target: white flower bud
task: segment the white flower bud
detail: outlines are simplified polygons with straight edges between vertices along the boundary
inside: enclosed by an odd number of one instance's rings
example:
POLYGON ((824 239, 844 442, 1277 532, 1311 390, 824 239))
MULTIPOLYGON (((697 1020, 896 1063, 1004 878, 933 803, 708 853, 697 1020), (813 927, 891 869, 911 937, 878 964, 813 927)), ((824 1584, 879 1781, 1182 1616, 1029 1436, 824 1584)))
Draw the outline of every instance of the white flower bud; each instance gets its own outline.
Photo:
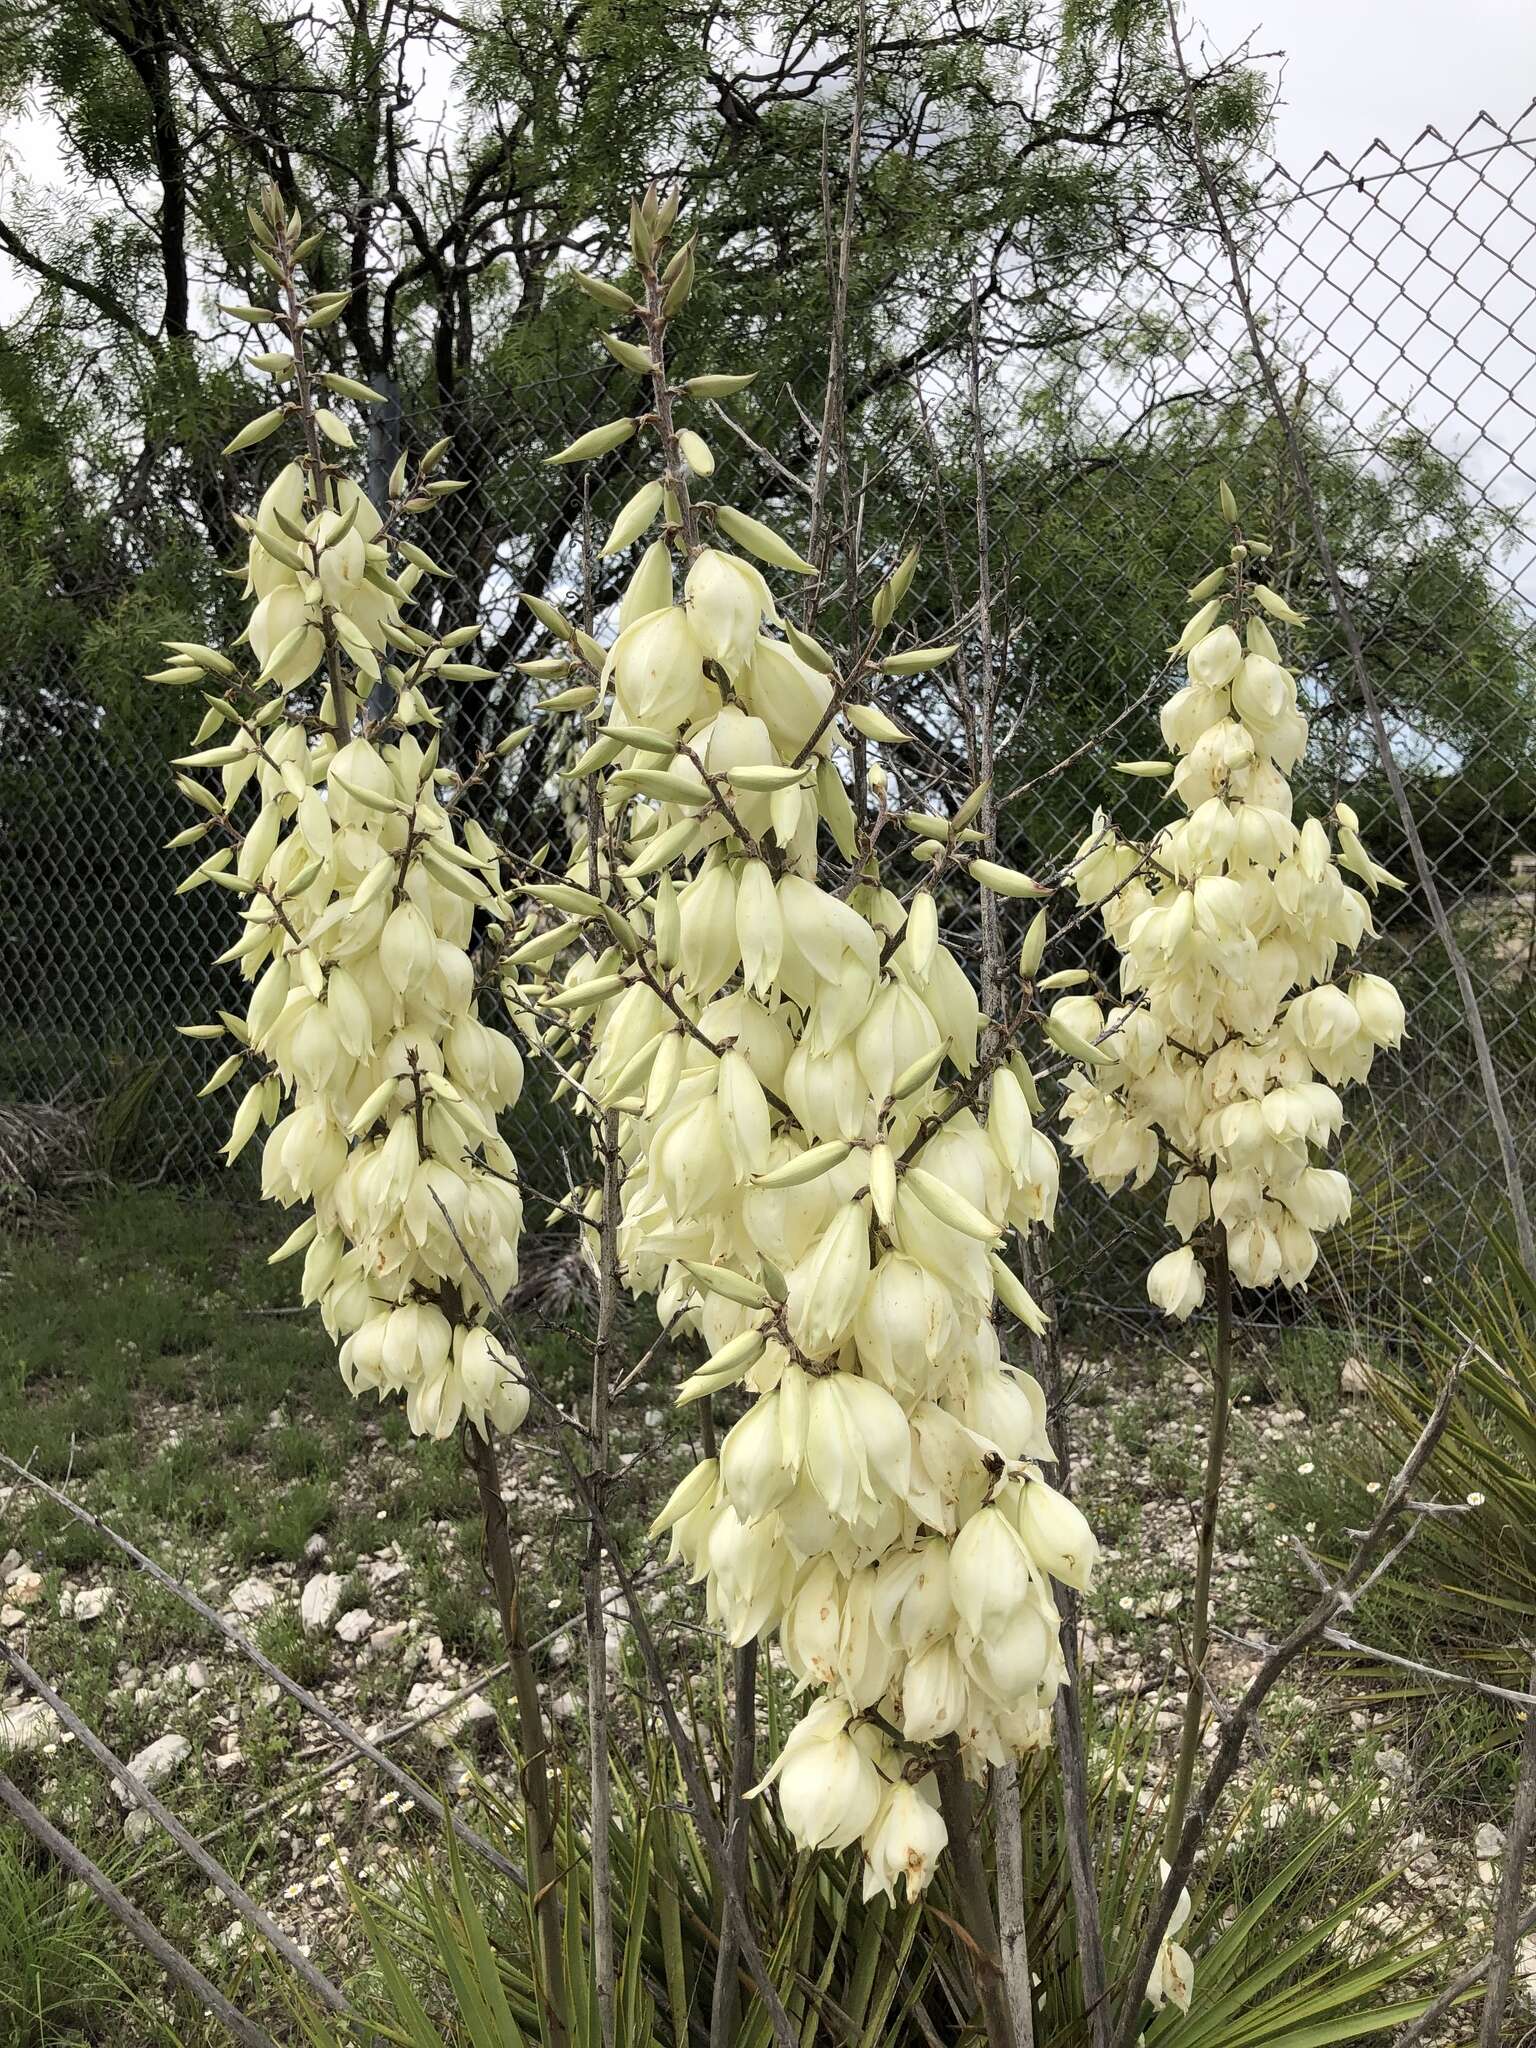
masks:
POLYGON ((1083 1593, 1089 1590, 1100 1547, 1085 1517, 1073 1502, 1041 1480, 1031 1480, 1024 1483, 1018 1502, 1018 1526, 1025 1543, 1041 1572, 1083 1593))
POLYGON ((737 556, 706 547, 696 557, 685 580, 685 592, 692 631, 707 656, 719 662, 728 676, 734 677, 753 657, 763 617, 778 618, 773 598, 760 572, 737 556))
POLYGON ((823 1358, 836 1350, 847 1336, 861 1304, 870 1273, 869 1224, 863 1204, 851 1202, 840 1207, 820 1239, 789 1276, 789 1327, 797 1345, 810 1358, 823 1358))
POLYGON ((827 1698, 818 1703, 793 1730, 768 1774, 753 1791, 759 1793, 776 1780, 784 1821, 801 1849, 839 1849, 859 1838, 872 1823, 882 1803, 884 1784, 874 1765, 848 1732, 849 1710, 845 1702, 827 1698))
POLYGON ((1028 1599, 1036 1579, 1033 1564, 1019 1532, 1000 1508, 991 1505, 970 1517, 961 1528, 951 1549, 949 1591, 958 1615, 975 1635, 982 1636, 1014 1615, 1028 1599))
POLYGON ((1391 983, 1374 974, 1362 974, 1351 980, 1348 997, 1355 1009, 1361 1030, 1376 1046, 1394 1048, 1401 1043, 1406 1029, 1405 1010, 1400 997, 1391 983))

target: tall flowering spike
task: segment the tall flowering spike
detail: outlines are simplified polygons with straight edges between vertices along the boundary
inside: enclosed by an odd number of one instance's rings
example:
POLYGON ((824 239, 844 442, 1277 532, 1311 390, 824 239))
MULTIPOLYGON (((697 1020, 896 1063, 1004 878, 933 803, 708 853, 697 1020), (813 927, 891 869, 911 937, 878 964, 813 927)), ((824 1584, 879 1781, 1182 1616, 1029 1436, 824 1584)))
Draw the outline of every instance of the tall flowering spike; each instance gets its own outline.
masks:
POLYGON ((225 1155, 232 1162, 264 1126, 262 1181, 267 1198, 308 1212, 273 1258, 304 1252, 302 1299, 319 1305, 351 1390, 402 1395, 414 1431, 447 1437, 463 1417, 480 1430, 516 1428, 529 1403, 520 1368, 487 1330, 489 1315, 516 1277, 521 1210, 512 1155, 495 1123, 520 1092, 523 1064, 515 1041, 476 1017, 476 922, 507 915, 493 843, 457 806, 468 785, 442 767, 432 688, 489 674, 461 658, 477 628, 437 636, 406 623, 402 612, 434 563, 397 529, 457 483, 434 478, 444 445, 395 470, 384 515, 341 470, 351 430, 321 399, 331 392, 361 405, 380 396, 348 376, 317 370, 306 354, 306 334, 337 319, 346 294, 304 295, 296 276, 305 230, 270 189, 252 214, 259 263, 278 280, 278 308, 230 308, 248 324, 276 326, 285 345, 253 359, 284 397, 229 444, 233 453, 285 428, 299 430, 300 450, 271 483, 249 528, 247 662, 193 643, 176 643, 158 681, 202 684, 209 709, 177 781, 202 816, 174 844, 214 844, 183 887, 213 882, 240 898, 242 933, 224 955, 251 986, 247 1012, 188 1034, 235 1041, 204 1092, 245 1080, 225 1155))
POLYGON ((1079 991, 1053 1006, 1050 1031, 1060 1047, 1081 1057, 1062 1108, 1071 1148, 1106 1189, 1145 1184, 1165 1160, 1173 1173, 1166 1218, 1183 1243, 1157 1260, 1146 1277, 1151 1302, 1180 1321, 1202 1306, 1213 1234, 1223 1230, 1233 1278, 1241 1285, 1303 1287, 1317 1259, 1317 1237, 1349 1215, 1351 1190, 1344 1174, 1319 1163, 1344 1120, 1339 1086, 1366 1078, 1377 1051, 1401 1043, 1405 1010, 1389 981, 1339 968, 1373 926, 1368 895, 1344 879, 1345 868, 1370 892, 1401 885, 1364 852, 1354 811, 1341 801, 1326 818, 1294 819, 1290 775, 1306 750, 1308 724, 1268 622, 1305 623, 1255 572, 1268 547, 1243 538, 1227 493, 1223 501, 1235 533, 1230 562, 1193 587, 1196 609, 1172 652, 1184 658, 1188 677, 1162 708, 1162 734, 1174 761, 1123 763, 1129 774, 1167 774, 1184 814, 1143 845, 1124 839, 1102 812, 1076 858, 1075 885, 1082 903, 1095 906, 1120 957, 1119 1002, 1079 991))
MULTIPOLYGON (((617 1116, 625 1174, 618 1246, 628 1284, 704 1347, 679 1400, 721 1394, 738 1417, 654 1523, 705 1589, 710 1616, 737 1646, 774 1631, 811 1704, 769 1772, 794 1835, 806 1847, 860 1844, 870 1888, 921 1890, 946 1840, 931 1771, 936 1745, 957 1737, 971 1771, 1045 1743, 1063 1668, 1049 1574, 1086 1585, 1096 1545, 1081 1515, 1045 1483, 1044 1399, 1034 1380, 1006 1363, 995 1318, 999 1302, 1042 1327, 1040 1312, 1000 1254, 1008 1231, 1051 1221, 1056 1155, 1030 1117, 1036 1089, 1003 1018, 984 1031, 976 992, 940 933, 938 903, 975 883, 1027 899, 1050 891, 972 855, 976 799, 950 818, 907 814, 916 874, 888 884, 878 854, 892 839, 900 729, 873 699, 882 681, 949 660, 955 647, 907 648, 842 664, 791 619, 784 579, 814 572, 793 545, 754 515, 692 495, 715 459, 676 415, 693 397, 724 398, 748 377, 671 378, 665 338, 693 249, 669 257, 670 205, 653 194, 636 211, 636 342, 613 351, 647 378, 636 419, 594 429, 557 461, 647 437, 655 459, 617 522, 626 544, 648 539, 605 647, 539 599, 534 608, 597 690, 571 776, 587 788, 593 830, 577 847, 567 876, 530 889, 538 906, 509 947, 505 993, 530 1040, 556 1053, 586 1114, 617 1116), (857 817, 842 775, 853 746, 870 743, 873 812, 857 817)), ((912 557, 881 578, 862 645, 886 634, 912 576, 912 557)))

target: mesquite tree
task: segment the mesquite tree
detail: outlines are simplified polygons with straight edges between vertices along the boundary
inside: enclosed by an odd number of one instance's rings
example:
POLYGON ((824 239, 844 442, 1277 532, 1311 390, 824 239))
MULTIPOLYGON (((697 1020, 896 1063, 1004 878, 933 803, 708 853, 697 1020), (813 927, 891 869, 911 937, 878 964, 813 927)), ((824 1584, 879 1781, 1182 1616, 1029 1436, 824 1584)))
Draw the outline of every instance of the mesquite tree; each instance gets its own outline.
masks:
POLYGON ((1302 1288, 1318 1259, 1317 1237, 1348 1216, 1352 1193, 1345 1173, 1316 1162, 1344 1121, 1339 1085, 1365 1079, 1378 1050, 1401 1043, 1405 1011, 1390 982, 1367 972, 1336 982, 1339 964, 1373 928, 1367 892, 1402 886, 1363 848, 1354 811, 1340 800, 1327 818, 1295 819, 1290 776, 1306 751, 1308 722, 1269 622, 1294 630, 1305 623, 1283 596, 1254 574, 1270 546, 1244 535, 1231 491, 1222 486, 1222 511, 1233 531, 1229 559, 1191 588, 1195 609, 1173 649, 1188 677, 1161 708, 1161 732, 1174 760, 1122 763, 1125 773, 1167 778, 1184 814, 1143 843, 1124 838, 1101 812, 1073 870, 1078 897, 1097 911, 1120 960, 1118 1002, 1078 991, 1053 1005, 1050 1029, 1062 1048, 1083 1055, 1062 1107, 1071 1148, 1106 1189, 1145 1185, 1165 1162, 1173 1172, 1165 1216, 1183 1243, 1157 1260, 1146 1277, 1152 1303, 1179 1321, 1201 1308, 1210 1278, 1215 1298, 1214 1406, 1198 1545, 1190 1688, 1166 1839, 1176 1842, 1191 1781, 1203 1696, 1199 1670, 1208 1644, 1209 1597, 1230 1390, 1233 1286, 1302 1288))
POLYGON ((941 932, 940 901, 980 887, 1030 900, 1048 889, 969 853, 980 791, 951 817, 899 811, 901 728, 874 700, 883 684, 949 661, 954 647, 889 647, 913 559, 886 568, 851 653, 838 657, 787 614, 762 570, 803 579, 813 566, 757 516, 699 495, 715 457, 682 408, 729 395, 750 378, 712 373, 675 380, 666 332, 693 279, 694 244, 672 248, 676 203, 651 191, 632 217, 637 287, 582 280, 635 336, 609 335, 608 351, 642 381, 635 414, 596 426, 554 460, 594 460, 641 433, 654 443, 654 471, 620 510, 601 552, 644 546, 606 646, 542 598, 529 599, 556 641, 537 672, 567 681, 548 707, 585 715, 587 744, 567 773, 597 787, 566 877, 528 885, 540 907, 507 954, 507 1000, 594 1122, 616 1117, 624 1170, 616 1251, 630 1289, 655 1296, 663 1322, 701 1337, 708 1355, 679 1391, 685 1403, 740 1389, 746 1408, 655 1519, 707 1591, 709 1612, 737 1646, 775 1631, 789 1668, 815 1699, 770 1767, 790 1830, 805 1847, 862 1846, 866 1890, 923 1887, 947 1838, 934 1767, 957 1752, 970 1774, 1046 1743, 1062 1665, 1051 1577, 1086 1586, 1097 1546, 1082 1515, 1043 1479, 1045 1403, 1036 1382, 1004 1359, 998 1309, 1042 1328, 1041 1312, 999 1251, 1008 1232, 1052 1220, 1058 1162, 1030 1115, 1036 1087, 1017 1047, 1029 986, 992 1020, 941 932), (885 877, 891 842, 919 860, 917 883, 885 877))

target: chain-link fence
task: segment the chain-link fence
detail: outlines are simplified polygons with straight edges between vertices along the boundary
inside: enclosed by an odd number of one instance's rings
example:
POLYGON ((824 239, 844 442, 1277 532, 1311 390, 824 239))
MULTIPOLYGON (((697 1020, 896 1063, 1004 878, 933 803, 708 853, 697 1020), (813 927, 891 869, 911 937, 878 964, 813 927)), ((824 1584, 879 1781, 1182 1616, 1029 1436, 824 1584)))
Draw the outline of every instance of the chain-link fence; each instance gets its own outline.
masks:
MULTIPOLYGON (((1242 221, 1253 293, 1308 445, 1317 488, 1429 847, 1474 975, 1526 1162, 1536 1154, 1531 997, 1536 988, 1536 539, 1528 520, 1536 493, 1536 107, 1506 128, 1483 116, 1452 143, 1430 128, 1400 154, 1376 143, 1351 167, 1326 157, 1300 178, 1273 164, 1253 184, 1242 221)), ((1234 306, 1222 250, 1195 225, 1136 302, 1073 307, 1054 353, 1018 353, 980 307, 979 393, 1005 728, 1003 831, 1018 855, 1047 868, 1076 846, 1101 801, 1131 823, 1138 794, 1107 772, 1114 757, 1156 752, 1156 685, 1183 595, 1221 546, 1215 487, 1226 476, 1277 547, 1275 573, 1316 621, 1297 655, 1314 727, 1311 801, 1351 792, 1374 852, 1405 875, 1410 865, 1234 306)), ((194 1103, 203 1072, 171 1027, 230 999, 213 957, 227 941, 230 900, 213 889, 175 895, 180 870, 162 845, 186 820, 158 746, 120 705, 103 704, 54 735, 35 717, 6 762, 0 852, 0 1101, 91 1105, 96 1157, 195 1180, 210 1160, 224 1106, 194 1103)), ((1404 986, 1414 1037, 1356 1101, 1347 1162, 1368 1198, 1334 1258, 1340 1285, 1390 1303, 1454 1253, 1496 1173, 1450 968, 1411 889, 1384 906, 1373 960, 1404 986)), ((541 458, 582 426, 591 388, 558 378, 532 388, 475 390, 473 405, 517 424, 517 452, 475 479, 482 523, 467 554, 479 587, 458 595, 481 618, 508 679, 454 709, 464 747, 517 723, 526 686, 510 664, 528 651, 517 588, 572 585, 582 516, 601 520, 614 477, 584 513, 577 485, 541 458)), ((917 626, 936 637, 975 601, 979 576, 969 322, 958 319, 954 353, 907 378, 856 377, 852 434, 890 545, 928 535, 917 626)), ((552 740, 541 735, 508 770, 495 823, 524 850, 563 833, 552 740)), ((1157 1232, 1155 1213, 1076 1189, 1064 1267, 1093 1295, 1119 1232, 1157 1232)), ((964 774, 955 708, 912 682, 894 705, 919 734, 917 781, 957 783, 964 774)), ((521 1113, 520 1153, 558 1152, 572 1136, 536 1086, 521 1113)), ((782 478, 720 419, 713 438, 794 519, 782 478)), ((810 376, 777 417, 805 454, 820 396, 810 376)), ((46 706, 50 679, 20 679, 46 706)))

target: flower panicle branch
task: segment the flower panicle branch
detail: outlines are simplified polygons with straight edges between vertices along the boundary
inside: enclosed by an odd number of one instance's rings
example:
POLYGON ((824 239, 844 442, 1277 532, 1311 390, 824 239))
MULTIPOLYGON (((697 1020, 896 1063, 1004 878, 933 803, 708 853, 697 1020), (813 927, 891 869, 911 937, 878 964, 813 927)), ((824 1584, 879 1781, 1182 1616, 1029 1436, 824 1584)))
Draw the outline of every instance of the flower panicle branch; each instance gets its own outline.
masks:
POLYGON ((1230 492, 1223 485, 1223 510, 1233 530, 1229 560, 1192 587, 1193 612, 1173 649, 1187 676, 1161 708, 1162 735, 1173 759, 1121 763, 1126 774, 1167 779, 1183 814, 1142 843, 1124 837, 1101 811, 1071 876, 1080 902, 1095 907, 1120 961, 1120 1002, 1106 1009, 1095 994, 1063 994, 1051 1009, 1051 1033, 1060 1050, 1080 1056, 1063 1106, 1069 1146, 1106 1190, 1146 1185, 1164 1162, 1175 1168, 1165 1215, 1183 1243, 1152 1266, 1147 1287, 1154 1305, 1180 1320, 1206 1299, 1206 1247, 1219 1229, 1238 1286, 1303 1288, 1317 1260, 1317 1237, 1348 1218, 1352 1196, 1345 1174, 1317 1162, 1344 1122, 1341 1086, 1366 1079, 1377 1053, 1402 1042, 1404 1007, 1389 981, 1366 971, 1339 978, 1339 966, 1374 929, 1370 898, 1402 885, 1366 853, 1353 808, 1339 800, 1326 818, 1296 819, 1290 777, 1306 751, 1309 725, 1274 633, 1305 624, 1281 594, 1257 577, 1269 544, 1244 536, 1230 492))

